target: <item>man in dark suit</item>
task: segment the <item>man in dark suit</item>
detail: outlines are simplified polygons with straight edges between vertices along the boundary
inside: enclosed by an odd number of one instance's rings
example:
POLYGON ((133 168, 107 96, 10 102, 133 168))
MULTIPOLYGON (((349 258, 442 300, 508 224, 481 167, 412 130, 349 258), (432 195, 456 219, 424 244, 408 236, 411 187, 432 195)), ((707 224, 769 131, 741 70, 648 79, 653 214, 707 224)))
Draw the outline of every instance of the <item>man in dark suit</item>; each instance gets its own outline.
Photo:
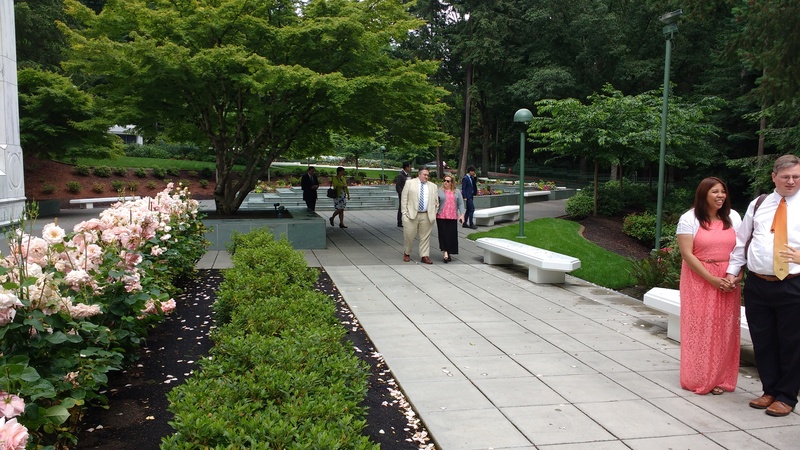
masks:
MULTIPOLYGON (((406 182, 410 177, 410 162, 404 162, 401 170, 398 174, 395 179, 396 191, 400 200, 402 196, 402 192, 406 182)), ((397 227, 403 227, 401 206, 399 201, 398 203, 397 220, 397 227)))
POLYGON ((317 199, 317 192, 319 185, 319 181, 315 173, 315 168, 311 166, 307 169, 307 173, 302 176, 301 181, 301 188, 303 192, 303 199, 307 206, 309 212, 314 212, 317 199))
POLYGON ((476 168, 471 164, 467 169, 467 173, 462 180, 462 187, 461 191, 466 205, 466 211, 464 221, 462 227, 466 228, 477 229, 475 225, 473 216, 475 210, 473 198, 477 193, 476 168))

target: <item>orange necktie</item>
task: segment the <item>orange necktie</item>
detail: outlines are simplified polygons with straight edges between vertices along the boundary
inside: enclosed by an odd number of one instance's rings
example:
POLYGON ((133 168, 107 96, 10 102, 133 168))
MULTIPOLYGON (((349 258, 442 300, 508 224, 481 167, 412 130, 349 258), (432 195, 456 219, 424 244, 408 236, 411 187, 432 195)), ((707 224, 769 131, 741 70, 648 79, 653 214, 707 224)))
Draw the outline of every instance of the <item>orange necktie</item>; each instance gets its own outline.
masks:
POLYGON ((785 244, 788 244, 787 217, 787 204, 785 198, 782 198, 776 210, 773 221, 772 227, 772 231, 774 235, 773 260, 773 269, 776 277, 782 280, 788 275, 788 262, 784 262, 778 252, 786 250, 785 244))

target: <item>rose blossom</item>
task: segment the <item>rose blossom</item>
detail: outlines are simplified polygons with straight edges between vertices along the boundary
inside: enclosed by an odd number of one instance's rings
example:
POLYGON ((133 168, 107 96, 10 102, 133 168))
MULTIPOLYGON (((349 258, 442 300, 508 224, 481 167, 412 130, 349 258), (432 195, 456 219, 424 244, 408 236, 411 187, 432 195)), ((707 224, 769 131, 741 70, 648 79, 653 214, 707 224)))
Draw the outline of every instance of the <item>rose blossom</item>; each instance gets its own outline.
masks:
POLYGON ((28 432, 27 428, 17 422, 16 418, 8 420, 4 417, 0 417, 0 447, 4 450, 21 450, 25 448, 28 438, 28 432))
POLYGON ((51 244, 54 244, 62 242, 65 236, 65 230, 52 223, 45 225, 42 232, 42 236, 44 240, 51 244))
POLYGON ((25 406, 23 399, 15 395, 0 391, 0 412, 6 418, 10 419, 19 415, 24 412, 25 406))

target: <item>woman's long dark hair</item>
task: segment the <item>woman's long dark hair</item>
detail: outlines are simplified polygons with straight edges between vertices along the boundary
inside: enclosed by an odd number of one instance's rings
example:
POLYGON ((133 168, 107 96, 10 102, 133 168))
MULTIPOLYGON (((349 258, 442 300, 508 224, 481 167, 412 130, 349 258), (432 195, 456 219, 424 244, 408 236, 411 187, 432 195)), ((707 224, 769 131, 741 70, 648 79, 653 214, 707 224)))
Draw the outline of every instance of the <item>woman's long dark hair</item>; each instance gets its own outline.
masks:
POLYGON ((716 177, 707 177, 700 182, 695 193, 694 206, 695 216, 699 221, 701 226, 705 229, 709 229, 709 225, 712 220, 711 214, 708 207, 707 197, 710 190, 717 184, 721 184, 726 194, 726 198, 722 206, 717 212, 717 218, 723 221, 723 229, 727 229, 732 227, 732 223, 730 218, 731 204, 727 186, 724 181, 716 177))

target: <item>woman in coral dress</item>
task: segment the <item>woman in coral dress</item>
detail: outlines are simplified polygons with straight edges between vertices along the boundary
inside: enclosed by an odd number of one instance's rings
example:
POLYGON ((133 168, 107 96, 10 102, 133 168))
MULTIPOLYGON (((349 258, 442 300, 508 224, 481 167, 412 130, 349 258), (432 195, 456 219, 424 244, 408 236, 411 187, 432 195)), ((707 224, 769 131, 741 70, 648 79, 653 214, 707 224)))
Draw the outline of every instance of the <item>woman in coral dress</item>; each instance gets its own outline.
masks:
POLYGON ((729 255, 736 243, 736 233, 741 223, 741 215, 732 210, 725 183, 717 177, 709 177, 701 181, 696 191, 693 208, 682 215, 677 228, 677 240, 683 259, 680 282, 681 315, 681 334, 680 382, 683 388, 698 394, 721 394, 735 389, 738 375, 740 347, 740 278, 730 282, 725 279, 729 255))

